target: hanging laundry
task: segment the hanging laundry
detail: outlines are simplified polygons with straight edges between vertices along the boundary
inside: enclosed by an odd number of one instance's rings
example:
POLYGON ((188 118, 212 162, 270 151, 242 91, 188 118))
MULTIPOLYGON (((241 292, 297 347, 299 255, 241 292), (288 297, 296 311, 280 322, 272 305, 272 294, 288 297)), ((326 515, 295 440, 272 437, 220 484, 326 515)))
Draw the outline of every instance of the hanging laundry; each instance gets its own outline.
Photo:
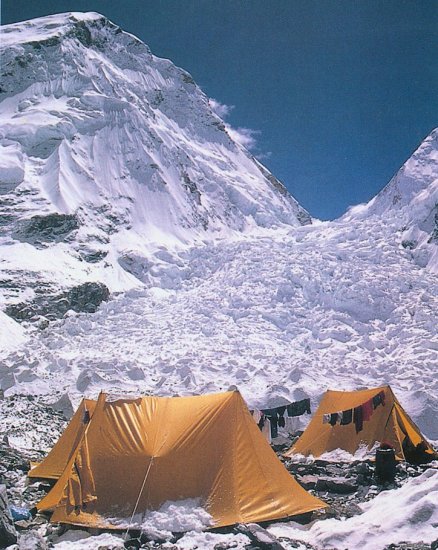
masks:
POLYGON ((271 438, 273 439, 277 437, 278 435, 278 420, 277 415, 269 417, 269 418, 271 429, 271 438))
POLYGON ((298 417, 292 417, 286 416, 285 419, 285 430, 290 434, 295 434, 300 428, 300 421, 298 417))
POLYGON ((351 409, 343 411, 342 412, 342 417, 340 423, 342 425, 347 425, 351 423, 352 422, 353 414, 353 410, 351 409))
POLYGON ((261 432, 262 430, 262 433, 270 445, 271 443, 271 429, 270 420, 266 417, 264 420, 263 426, 261 432))
POLYGON ((385 401, 385 395, 384 391, 380 391, 379 393, 375 395, 372 399, 373 404, 373 408, 376 409, 379 405, 383 405, 384 407, 385 401))
POLYGON ((300 416, 306 413, 311 415, 310 400, 311 399, 307 398, 297 402, 291 403, 287 406, 287 412, 289 417, 300 416))
POLYGON ((263 431, 263 429, 266 419, 263 413, 261 413, 260 419, 258 423, 258 426, 261 431, 263 431))
POLYGON ((359 433, 363 428, 363 412, 362 405, 358 406, 359 407, 354 408, 353 418, 355 425, 356 429, 356 433, 359 433))
POLYGON ((266 418, 268 418, 270 422, 271 432, 271 437, 272 439, 277 437, 278 435, 278 413, 276 408, 272 408, 270 409, 263 409, 262 412, 266 418))
POLYGON ((373 413, 373 401, 374 400, 370 399, 362 405, 363 421, 368 421, 370 420, 373 413))
POLYGON ((262 415, 261 411, 257 410, 259 409, 255 409, 251 411, 250 411, 254 419, 257 424, 260 422, 262 415))
MULTIPOLYGON (((285 415, 287 410, 288 418, 299 416, 305 413, 311 414, 310 403, 310 399, 306 397, 306 399, 290 404, 268 409, 263 409, 259 411, 265 420, 269 419, 271 430, 271 437, 274 438, 278 437, 278 428, 286 428, 286 419, 285 415)), ((261 419, 258 425, 262 429, 264 425, 261 419)), ((252 411, 253 416, 257 414, 256 409, 252 411)))
POLYGON ((330 418, 329 422, 331 426, 335 426, 338 420, 338 413, 332 413, 331 415, 330 413, 330 418))
POLYGON ((282 406, 277 408, 278 424, 278 426, 284 428, 286 424, 284 415, 286 411, 286 406, 282 406))

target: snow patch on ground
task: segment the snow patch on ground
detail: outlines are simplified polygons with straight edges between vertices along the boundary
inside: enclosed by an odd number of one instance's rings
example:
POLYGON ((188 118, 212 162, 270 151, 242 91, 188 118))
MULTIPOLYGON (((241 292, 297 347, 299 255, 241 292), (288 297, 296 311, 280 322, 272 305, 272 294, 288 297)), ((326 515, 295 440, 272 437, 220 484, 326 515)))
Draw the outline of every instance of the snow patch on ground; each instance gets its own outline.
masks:
POLYGON ((250 544, 250 540, 245 534, 223 534, 207 532, 200 533, 198 532, 188 532, 175 543, 166 543, 161 546, 164 548, 183 550, 195 550, 221 548, 230 548, 239 550, 243 550, 250 544))
POLYGON ((438 469, 429 469, 419 476, 408 480, 405 485, 398 489, 381 492, 376 498, 362 505, 363 514, 342 521, 335 519, 329 519, 313 523, 310 528, 292 522, 288 524, 276 524, 267 528, 276 537, 283 536, 304 541, 314 545, 319 549, 334 548, 340 550, 347 548, 373 548, 373 550, 383 550, 388 544, 402 542, 419 542, 430 543, 438 538, 438 469))
POLYGON ((13 351, 24 345, 28 340, 25 329, 20 325, 0 310, 0 358, 8 353, 13 351))
POLYGON ((103 533, 97 536, 91 536, 89 532, 78 530, 70 530, 56 540, 53 547, 57 550, 97 550, 100 548, 105 548, 105 550, 120 550, 124 549, 124 542, 122 536, 108 533, 103 533))
MULTIPOLYGON (((332 451, 324 453, 320 456, 316 458, 322 460, 326 462, 343 463, 349 463, 351 462, 368 460, 374 458, 376 449, 380 445, 377 443, 369 450, 367 445, 360 445, 355 454, 350 454, 349 452, 342 449, 336 449, 332 451)), ((315 459, 312 455, 306 456, 299 454, 295 454, 289 459, 295 463, 304 463, 309 464, 315 461, 315 459)))
POLYGON ((138 529, 153 539, 162 539, 167 540, 172 538, 174 533, 180 533, 188 531, 201 531, 213 525, 213 518, 200 504, 200 500, 194 498, 174 502, 170 501, 163 504, 158 510, 150 511, 143 513, 136 513, 132 519, 108 518, 109 523, 122 529, 138 529))

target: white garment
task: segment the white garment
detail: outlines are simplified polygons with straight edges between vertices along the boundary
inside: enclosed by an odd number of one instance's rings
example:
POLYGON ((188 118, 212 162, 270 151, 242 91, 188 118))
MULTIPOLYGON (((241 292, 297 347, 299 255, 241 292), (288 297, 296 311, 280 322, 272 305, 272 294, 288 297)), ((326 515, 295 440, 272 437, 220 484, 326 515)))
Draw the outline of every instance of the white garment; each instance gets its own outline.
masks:
POLYGON ((265 417, 264 422, 263 428, 262 429, 262 433, 270 445, 271 443, 271 424, 269 419, 265 417))
POLYGON ((262 416, 262 414, 258 409, 254 409, 252 412, 252 415, 256 423, 258 424, 262 416))
POLYGON ((285 426, 284 430, 289 434, 293 434, 295 433, 299 430, 300 426, 300 418, 298 417, 291 417, 285 416, 285 426))

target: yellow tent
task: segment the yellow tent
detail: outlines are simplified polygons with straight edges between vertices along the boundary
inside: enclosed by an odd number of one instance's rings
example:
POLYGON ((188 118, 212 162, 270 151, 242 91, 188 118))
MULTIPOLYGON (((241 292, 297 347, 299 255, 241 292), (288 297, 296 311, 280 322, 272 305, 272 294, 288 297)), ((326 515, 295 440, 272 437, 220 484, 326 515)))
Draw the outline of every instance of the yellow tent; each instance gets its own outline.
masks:
POLYGON ((433 458, 435 454, 431 446, 424 438, 415 424, 401 406, 389 386, 364 390, 348 392, 328 390, 324 395, 318 408, 305 431, 292 447, 284 455, 289 457, 295 454, 318 457, 324 453, 338 449, 342 449, 352 454, 356 452, 361 445, 365 445, 370 449, 377 443, 387 442, 395 449, 396 457, 401 460, 417 460, 421 453, 427 458, 433 458), (372 408, 371 417, 363 422, 362 430, 357 432, 354 420, 345 425, 337 423, 333 425, 324 422, 324 415, 331 415, 335 413, 352 410, 365 404, 383 393, 383 404, 377 398, 377 406, 372 408))
POLYGON ((204 396, 163 398, 149 397, 109 402, 102 393, 92 408, 89 401, 84 401, 59 441, 45 461, 31 470, 30 477, 59 478, 53 488, 37 506, 39 510, 53 510, 52 521, 104 528, 120 528, 120 524, 109 518, 125 518, 128 525, 131 515, 159 509, 165 502, 197 498, 213 518, 215 527, 244 522, 264 521, 297 515, 325 507, 324 503, 306 492, 290 475, 267 443, 251 416, 238 391, 204 396), (87 407, 90 419, 85 425, 82 420, 87 407))
POLYGON ((85 414, 91 418, 95 408, 96 401, 87 399, 83 399, 67 427, 57 442, 42 463, 31 463, 32 468, 27 475, 32 478, 59 479, 71 457, 76 451, 78 446, 82 441, 87 424, 84 420, 85 414))

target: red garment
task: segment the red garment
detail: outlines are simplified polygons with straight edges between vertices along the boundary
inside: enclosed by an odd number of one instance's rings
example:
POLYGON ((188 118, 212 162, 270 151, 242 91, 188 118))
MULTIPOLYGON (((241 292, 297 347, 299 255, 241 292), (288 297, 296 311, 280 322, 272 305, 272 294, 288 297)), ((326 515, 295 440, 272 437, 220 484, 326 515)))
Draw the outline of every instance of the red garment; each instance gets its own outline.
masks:
POLYGON ((369 421, 372 415, 373 411, 373 400, 371 399, 362 405, 363 413, 363 420, 365 421, 369 421))

